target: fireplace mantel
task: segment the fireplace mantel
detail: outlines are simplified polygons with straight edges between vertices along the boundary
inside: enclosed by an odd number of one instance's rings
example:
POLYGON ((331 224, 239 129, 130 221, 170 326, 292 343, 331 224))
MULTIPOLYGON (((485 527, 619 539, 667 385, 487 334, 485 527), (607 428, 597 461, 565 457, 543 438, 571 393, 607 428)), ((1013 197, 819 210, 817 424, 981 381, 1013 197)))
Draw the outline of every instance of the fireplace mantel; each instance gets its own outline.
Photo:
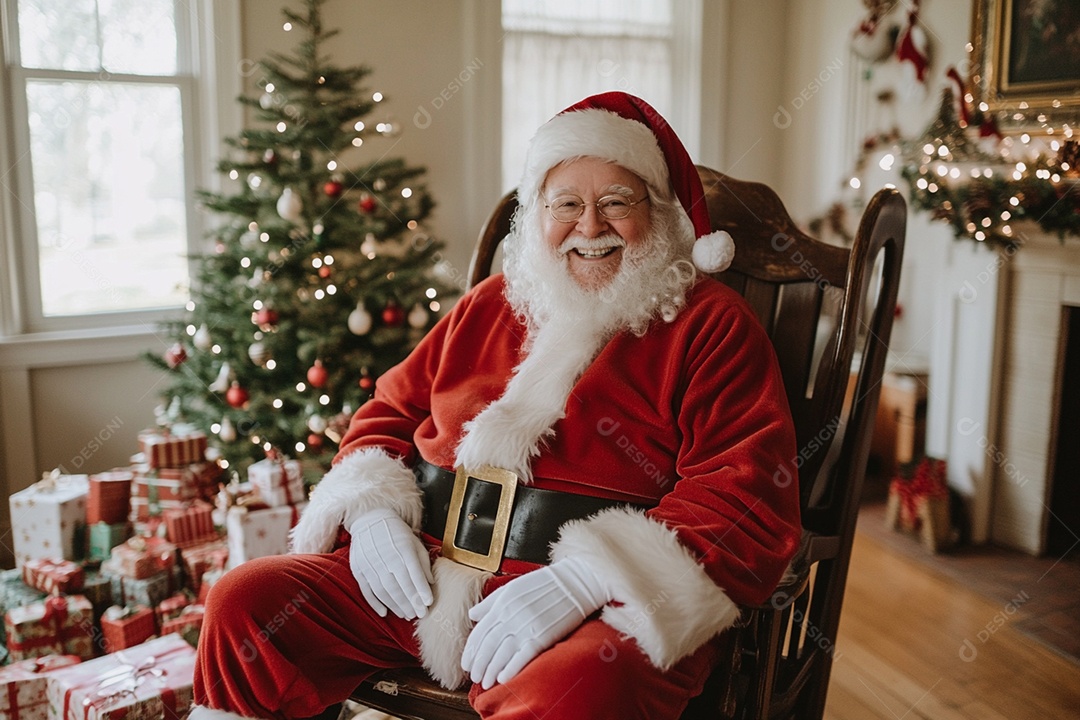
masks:
POLYGON ((937 301, 938 317, 931 362, 927 433, 927 453, 948 459, 950 484, 967 499, 973 542, 991 541, 1038 555, 1045 550, 1051 451, 1063 307, 1080 306, 1080 240, 1047 235, 1031 222, 1014 227, 1023 244, 1016 250, 994 250, 971 243, 958 242, 951 246, 937 301))

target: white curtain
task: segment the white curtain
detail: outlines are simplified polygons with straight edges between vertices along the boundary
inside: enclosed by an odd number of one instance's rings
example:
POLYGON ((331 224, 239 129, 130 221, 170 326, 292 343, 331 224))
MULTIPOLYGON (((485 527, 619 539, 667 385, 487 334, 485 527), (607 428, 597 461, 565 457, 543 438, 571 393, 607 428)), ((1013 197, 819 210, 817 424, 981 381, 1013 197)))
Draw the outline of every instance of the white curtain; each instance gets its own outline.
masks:
POLYGON ((642 97, 678 128, 674 112, 673 91, 673 25, 672 0, 602 0, 586 3, 575 0, 503 0, 503 185, 506 190, 518 185, 528 143, 537 128, 558 112, 589 95, 618 89, 642 97))

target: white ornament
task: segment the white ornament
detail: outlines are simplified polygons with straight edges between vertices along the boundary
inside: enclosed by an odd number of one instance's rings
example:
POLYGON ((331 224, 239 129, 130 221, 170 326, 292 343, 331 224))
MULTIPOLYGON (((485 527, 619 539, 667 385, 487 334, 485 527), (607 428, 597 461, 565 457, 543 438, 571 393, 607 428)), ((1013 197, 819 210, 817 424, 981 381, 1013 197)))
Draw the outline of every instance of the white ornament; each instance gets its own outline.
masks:
POLYGON ((429 317, 428 313, 424 307, 418 303, 412 308, 407 317, 408 324, 413 328, 418 329, 424 328, 427 324, 429 317))
POLYGON ((300 219, 303 208, 303 204, 299 194, 295 192, 290 188, 285 188, 277 202, 276 208, 279 215, 284 219, 291 222, 296 222, 300 219))
POLYGON ((313 415, 308 419, 307 426, 312 432, 322 434, 328 426, 328 423, 326 419, 319 415, 313 415))
POLYGON ((373 319, 371 315, 362 304, 358 304, 357 308, 348 316, 347 323, 348 328, 354 335, 363 335, 370 331, 373 323, 373 319))
POLYGON ((275 102, 274 94, 268 93, 263 93, 259 101, 260 107, 264 109, 264 110, 268 110, 274 106, 275 102))
POLYGON ((193 337, 193 344, 197 349, 205 351, 211 347, 212 341, 207 325, 204 323, 197 330, 193 337))
POLYGON ((233 442, 237 436, 235 428, 230 419, 227 416, 222 419, 218 433, 220 439, 225 442, 233 442))
POLYGON ((262 342, 254 342, 249 348, 248 354, 253 363, 260 366, 264 365, 269 358, 269 352, 262 342))
POLYGON ((261 266, 255 268, 251 278, 247 283, 247 287, 254 289, 262 285, 264 281, 264 270, 261 266))
POLYGON ((231 368, 228 362, 225 362, 220 369, 217 378, 208 387, 209 390, 216 393, 223 393, 227 391, 230 385, 231 368))
POLYGON ((366 236, 359 249, 361 253, 370 258, 374 256, 377 250, 377 242, 374 234, 369 232, 366 236))

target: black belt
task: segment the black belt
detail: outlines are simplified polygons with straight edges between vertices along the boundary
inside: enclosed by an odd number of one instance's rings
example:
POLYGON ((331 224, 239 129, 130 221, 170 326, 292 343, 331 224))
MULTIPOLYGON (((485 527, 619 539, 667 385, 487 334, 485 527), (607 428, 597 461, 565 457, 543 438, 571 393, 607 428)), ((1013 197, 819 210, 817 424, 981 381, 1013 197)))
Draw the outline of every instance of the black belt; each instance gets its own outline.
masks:
POLYGON ((560 528, 569 520, 582 519, 607 508, 623 506, 647 509, 651 506, 544 489, 518 483, 511 473, 499 470, 462 473, 456 532, 451 539, 446 537, 447 519, 452 509, 458 475, 420 459, 414 468, 418 486, 424 496, 423 529, 429 535, 444 539, 443 555, 483 569, 495 570, 503 557, 541 564, 549 563, 549 546, 556 541, 560 528), (504 548, 493 547, 500 535, 506 535, 504 548), (509 485, 499 476, 508 476, 513 479, 509 485), (513 503, 507 503, 508 493, 513 503))

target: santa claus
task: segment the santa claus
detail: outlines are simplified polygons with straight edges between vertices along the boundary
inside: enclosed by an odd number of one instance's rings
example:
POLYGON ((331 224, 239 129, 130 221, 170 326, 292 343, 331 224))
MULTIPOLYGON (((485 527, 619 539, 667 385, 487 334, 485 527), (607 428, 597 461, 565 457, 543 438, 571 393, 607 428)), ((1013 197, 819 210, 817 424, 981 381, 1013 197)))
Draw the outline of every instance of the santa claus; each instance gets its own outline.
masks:
POLYGON ((421 665, 448 689, 471 681, 470 701, 483 718, 675 718, 700 689, 717 658, 716 636, 736 620, 740 606, 766 600, 796 548, 800 533, 797 486, 773 477, 794 475, 795 435, 771 342, 739 295, 699 271, 725 268, 734 252, 728 236, 711 232, 699 177, 679 139, 656 110, 632 95, 609 93, 586 99, 546 123, 531 141, 511 233, 505 240, 504 274, 493 276, 466 294, 405 361, 379 379, 374 398, 356 412, 334 466, 317 486, 292 538, 293 554, 250 561, 228 572, 210 592, 195 679, 195 720, 217 717, 298 718, 315 716, 347 698, 362 679, 381 668, 421 665))

